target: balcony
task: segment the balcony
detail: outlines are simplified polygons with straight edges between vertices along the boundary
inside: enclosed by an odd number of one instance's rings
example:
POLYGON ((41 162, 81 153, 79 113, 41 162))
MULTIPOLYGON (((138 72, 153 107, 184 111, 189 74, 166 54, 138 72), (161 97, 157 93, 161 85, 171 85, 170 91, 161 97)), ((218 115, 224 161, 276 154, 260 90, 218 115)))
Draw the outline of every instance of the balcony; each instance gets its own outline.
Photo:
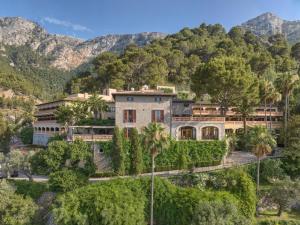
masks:
POLYGON ((107 141, 112 140, 114 128, 114 126, 70 126, 68 132, 68 138, 67 136, 68 141, 73 141, 77 139, 82 139, 83 141, 90 142, 94 142, 107 141))

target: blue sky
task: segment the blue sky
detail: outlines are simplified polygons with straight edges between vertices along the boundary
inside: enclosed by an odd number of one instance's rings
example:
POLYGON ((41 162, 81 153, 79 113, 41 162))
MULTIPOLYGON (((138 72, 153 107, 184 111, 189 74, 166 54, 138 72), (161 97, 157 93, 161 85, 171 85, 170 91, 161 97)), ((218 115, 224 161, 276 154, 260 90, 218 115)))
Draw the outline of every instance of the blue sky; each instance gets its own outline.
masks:
POLYGON ((117 34, 134 33, 148 31, 155 31, 168 33, 172 33, 176 32, 184 27, 196 27, 203 22, 210 23, 220 23, 228 30, 233 26, 239 24, 264 12, 272 12, 285 19, 292 20, 300 19, 300 0, 0 0, 0 16, 20 16, 38 22, 51 33, 64 34, 86 39, 108 34, 117 34))

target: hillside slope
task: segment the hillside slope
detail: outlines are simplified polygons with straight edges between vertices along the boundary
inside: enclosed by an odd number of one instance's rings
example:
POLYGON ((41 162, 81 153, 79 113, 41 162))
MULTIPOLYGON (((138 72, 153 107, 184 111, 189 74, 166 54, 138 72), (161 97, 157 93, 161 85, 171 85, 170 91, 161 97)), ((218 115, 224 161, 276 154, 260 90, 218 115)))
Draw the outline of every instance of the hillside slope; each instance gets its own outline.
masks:
POLYGON ((290 43, 295 43, 300 41, 300 21, 288 21, 281 18, 272 13, 265 13, 255 18, 251 19, 246 22, 242 24, 242 27, 253 32, 255 34, 260 36, 264 35, 268 36, 276 34, 283 34, 287 39, 290 43))

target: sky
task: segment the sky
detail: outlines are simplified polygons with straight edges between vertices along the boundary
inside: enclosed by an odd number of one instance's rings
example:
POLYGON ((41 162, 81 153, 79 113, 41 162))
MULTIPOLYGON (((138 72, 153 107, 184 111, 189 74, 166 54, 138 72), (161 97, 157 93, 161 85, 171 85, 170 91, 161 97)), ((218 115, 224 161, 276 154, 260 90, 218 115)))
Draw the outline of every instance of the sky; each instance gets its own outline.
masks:
POLYGON ((220 23, 228 30, 233 26, 238 25, 265 12, 271 12, 287 20, 300 20, 300 0, 0 0, 0 16, 18 16, 38 22, 41 25, 50 33, 60 34, 72 36, 84 39, 89 39, 99 36, 110 34, 121 34, 145 32, 153 32, 174 33, 185 27, 196 27, 203 23, 211 24, 220 23))

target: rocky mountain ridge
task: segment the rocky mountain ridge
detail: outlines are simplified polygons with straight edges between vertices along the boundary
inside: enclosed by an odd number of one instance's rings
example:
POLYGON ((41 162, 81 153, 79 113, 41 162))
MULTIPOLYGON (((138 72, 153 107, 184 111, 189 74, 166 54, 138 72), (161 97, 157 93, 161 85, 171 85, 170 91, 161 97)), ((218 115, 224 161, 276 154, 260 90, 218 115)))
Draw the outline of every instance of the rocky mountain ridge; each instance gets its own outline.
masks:
POLYGON ((245 29, 249 30, 255 34, 261 36, 268 36, 276 34, 283 34, 287 39, 290 43, 295 43, 300 41, 300 20, 292 21, 285 20, 272 13, 268 12, 261 15, 255 18, 249 20, 241 25, 245 29))
POLYGON ((134 43, 140 46, 147 44, 155 39, 165 37, 165 34, 156 32, 148 32, 135 34, 115 35, 108 35, 94 38, 86 41, 79 39, 62 35, 50 34, 42 27, 37 23, 25 19, 20 17, 0 17, 0 43, 11 46, 19 46, 26 45, 30 46, 33 50, 38 52, 43 55, 47 56, 51 59, 50 64, 56 68, 68 70, 73 69, 86 62, 90 59, 105 51, 111 51, 120 52, 129 44, 134 43))

